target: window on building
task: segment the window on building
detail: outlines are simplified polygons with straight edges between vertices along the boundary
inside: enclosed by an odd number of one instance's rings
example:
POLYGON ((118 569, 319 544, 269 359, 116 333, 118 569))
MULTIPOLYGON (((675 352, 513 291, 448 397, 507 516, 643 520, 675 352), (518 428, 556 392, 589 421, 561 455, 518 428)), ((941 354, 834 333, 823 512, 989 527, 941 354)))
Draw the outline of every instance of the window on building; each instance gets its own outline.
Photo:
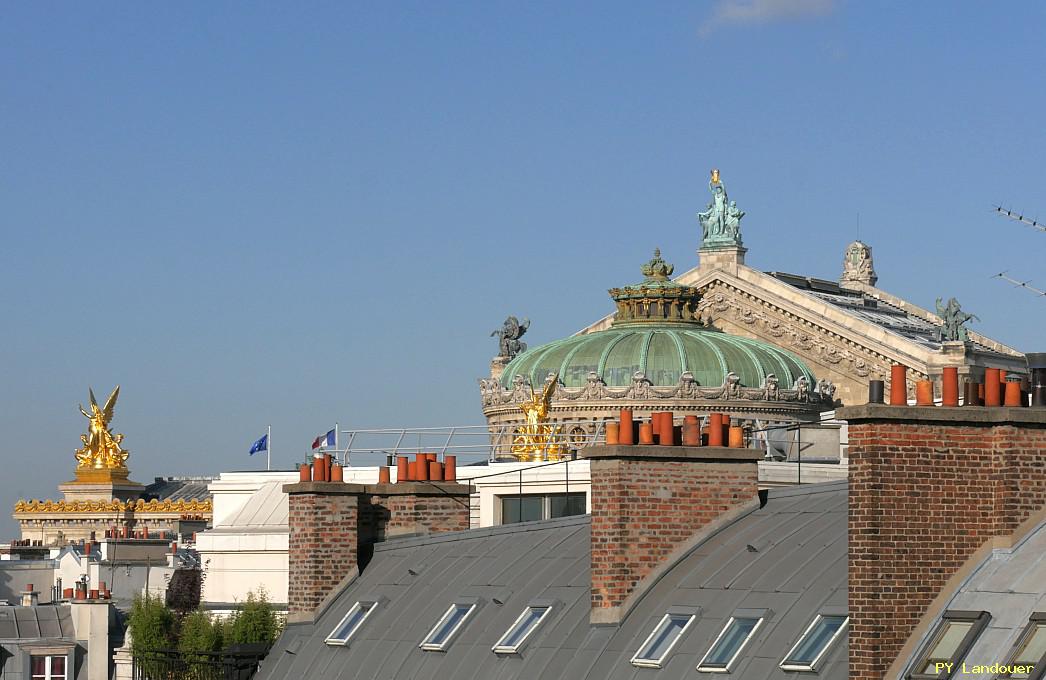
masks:
POLYGON ((730 672, 744 647, 755 634, 761 625, 763 618, 733 616, 728 621, 698 665, 696 670, 704 672, 730 672))
POLYGON ((794 671, 815 671, 819 663, 836 639, 840 637, 848 622, 848 616, 817 615, 779 665, 783 670, 794 671))
POLYGON ((454 603, 446 612, 426 636, 420 646, 425 651, 445 651, 454 637, 459 631, 467 619, 476 608, 476 604, 466 604, 454 603))
POLYGON ((1004 673, 998 676, 1004 678, 1017 678, 1026 679, 1043 677, 1046 673, 1046 612, 1033 614, 1028 625, 1022 633, 1006 666, 1010 669, 1008 674, 1004 673))
POLYGON ((582 492, 570 493, 508 495, 501 496, 502 524, 557 518, 576 515, 582 515, 586 513, 586 493, 582 492))
POLYGON ((667 655, 697 617, 692 614, 678 614, 668 613, 661 620, 641 646, 630 662, 636 666, 660 668, 667 655))
POLYGON ((961 667, 959 665, 978 636, 987 625, 991 618, 989 612, 963 611, 945 611, 940 623, 919 654, 908 678, 923 680, 952 678, 961 667))
POLYGON ((66 665, 67 667, 67 657, 63 655, 31 655, 30 660, 31 680, 67 680, 66 665))
POLYGON ((370 602, 356 602, 331 633, 325 641, 327 645, 347 645, 349 641, 376 607, 376 603, 370 602))
POLYGON ((551 606, 529 606, 521 614, 505 634, 493 648, 493 652, 506 654, 515 653, 551 612, 551 606))

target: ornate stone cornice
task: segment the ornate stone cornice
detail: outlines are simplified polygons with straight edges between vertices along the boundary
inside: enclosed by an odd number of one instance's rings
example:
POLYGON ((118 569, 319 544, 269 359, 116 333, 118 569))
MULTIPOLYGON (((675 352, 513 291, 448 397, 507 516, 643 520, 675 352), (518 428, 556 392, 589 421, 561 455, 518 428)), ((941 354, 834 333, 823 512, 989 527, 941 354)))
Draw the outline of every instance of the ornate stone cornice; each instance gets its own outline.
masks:
POLYGON ((162 501, 155 499, 148 501, 142 499, 123 501, 116 499, 110 501, 102 500, 77 500, 73 501, 59 500, 34 500, 18 500, 14 507, 15 514, 30 513, 121 513, 126 512, 172 514, 204 514, 213 512, 213 504, 210 499, 204 500, 167 499, 162 501))

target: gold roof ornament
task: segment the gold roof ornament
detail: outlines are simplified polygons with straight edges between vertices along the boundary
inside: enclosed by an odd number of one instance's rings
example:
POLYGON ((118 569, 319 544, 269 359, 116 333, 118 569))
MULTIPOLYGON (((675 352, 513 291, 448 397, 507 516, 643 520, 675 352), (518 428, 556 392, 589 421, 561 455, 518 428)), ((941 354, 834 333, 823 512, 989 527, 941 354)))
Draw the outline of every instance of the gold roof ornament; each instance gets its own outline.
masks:
POLYGON ((74 453, 77 463, 77 476, 79 480, 101 481, 127 477, 126 462, 130 453, 120 447, 125 435, 112 433, 109 426, 113 418, 115 405, 121 388, 117 385, 102 407, 98 405, 92 390, 89 387, 90 413, 80 405, 80 411, 89 421, 87 433, 80 436, 83 446, 74 453))
POLYGON ((190 513, 207 514, 213 512, 213 503, 211 499, 200 500, 196 499, 159 500, 153 499, 147 501, 140 499, 123 501, 118 499, 106 500, 37 500, 17 500, 14 510, 16 514, 29 513, 137 513, 182 514, 190 513))
POLYGON ((551 374, 541 393, 536 393, 530 385, 531 399, 518 404, 526 417, 526 423, 516 429, 511 446, 511 454, 521 461, 558 461, 565 455, 567 449, 562 440, 562 427, 548 423, 548 414, 551 407, 552 396, 558 384, 558 374, 551 374))

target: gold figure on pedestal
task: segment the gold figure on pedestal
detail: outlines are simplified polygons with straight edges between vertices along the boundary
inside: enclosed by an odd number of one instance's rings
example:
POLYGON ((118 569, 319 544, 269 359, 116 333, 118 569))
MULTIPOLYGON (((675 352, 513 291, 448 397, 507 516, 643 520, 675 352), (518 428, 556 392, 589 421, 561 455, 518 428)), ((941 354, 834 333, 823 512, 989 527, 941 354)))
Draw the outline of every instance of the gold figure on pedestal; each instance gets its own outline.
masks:
POLYGON ((91 412, 89 413, 80 405, 81 412, 89 421, 88 433, 80 436, 84 446, 75 452, 75 457, 78 463, 77 473, 84 469, 104 470, 125 469, 129 452, 119 447, 124 438, 122 434, 113 435, 109 429, 120 387, 117 386, 107 400, 104 406, 100 408, 91 389, 89 391, 91 412))
POLYGON ((519 405, 526 417, 526 424, 516 429, 510 452, 519 460, 528 462, 545 460, 554 461, 559 460, 566 452, 566 447, 563 443, 561 426, 554 425, 547 423, 547 416, 551 406, 551 398, 558 382, 558 374, 553 374, 540 394, 535 393, 531 385, 531 399, 519 405))

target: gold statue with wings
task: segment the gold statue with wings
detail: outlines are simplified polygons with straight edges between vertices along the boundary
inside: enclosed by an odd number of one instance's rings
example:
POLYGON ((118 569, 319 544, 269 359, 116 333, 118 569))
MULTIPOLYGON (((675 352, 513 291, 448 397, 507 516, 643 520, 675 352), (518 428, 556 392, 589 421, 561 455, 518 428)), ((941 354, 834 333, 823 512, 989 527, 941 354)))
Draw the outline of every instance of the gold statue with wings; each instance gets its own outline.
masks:
POLYGON ((518 460, 524 461, 559 460, 566 452, 566 447, 563 443, 561 426, 553 425, 546 421, 551 405, 551 400, 558 383, 558 374, 551 374, 541 393, 537 393, 530 387, 531 399, 518 404, 526 418, 526 423, 517 428, 512 441, 511 452, 518 460))
POLYGON ((125 437, 121 434, 112 434, 108 427, 113 417, 115 404, 119 394, 120 387, 116 386, 103 407, 99 407, 92 389, 89 388, 90 404, 90 412, 86 411, 81 404, 80 411, 89 421, 88 432, 80 436, 84 446, 75 452, 75 457, 78 463, 78 468, 108 469, 123 468, 130 453, 119 446, 125 437))

